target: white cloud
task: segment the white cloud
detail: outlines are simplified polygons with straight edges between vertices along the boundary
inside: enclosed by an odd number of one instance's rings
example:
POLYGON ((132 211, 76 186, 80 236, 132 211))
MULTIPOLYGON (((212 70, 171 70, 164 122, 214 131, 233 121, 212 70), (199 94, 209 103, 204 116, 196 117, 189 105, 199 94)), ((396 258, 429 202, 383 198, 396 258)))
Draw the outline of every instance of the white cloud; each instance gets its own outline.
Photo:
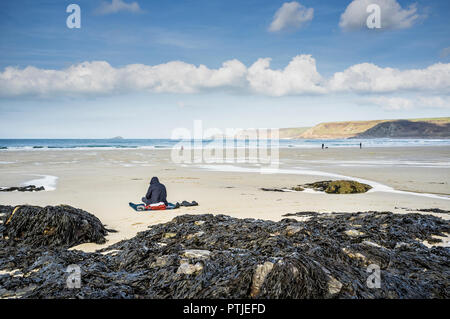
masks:
POLYGON ((411 4, 406 8, 402 8, 400 4, 395 0, 353 0, 347 7, 343 14, 341 15, 339 25, 343 30, 365 29, 367 28, 366 23, 367 17, 371 14, 366 11, 368 6, 371 4, 379 4, 381 11, 381 16, 380 20, 382 29, 399 29, 410 28, 413 24, 417 22, 420 16, 417 12, 416 4, 411 4))
POLYGON ((387 110, 407 110, 415 108, 443 108, 450 109, 450 98, 446 97, 429 96, 423 97, 423 96, 415 98, 393 97, 380 96, 378 97, 372 97, 367 99, 368 104, 374 104, 383 108, 387 110))
POLYGON ((176 61, 155 65, 133 64, 117 68, 104 61, 97 61, 80 63, 61 70, 42 69, 31 66, 24 68, 8 67, 0 72, 0 97, 35 96, 46 97, 92 95, 107 95, 134 92, 169 93, 193 93, 211 90, 230 90, 273 96, 312 94, 332 94, 345 93, 365 95, 369 94, 374 95, 390 93, 425 93, 429 95, 450 95, 450 63, 437 63, 426 68, 401 70, 393 68, 383 68, 371 63, 365 63, 354 65, 325 79, 318 71, 315 59, 310 55, 298 55, 292 59, 284 69, 270 69, 270 58, 260 58, 249 67, 237 60, 225 61, 220 68, 211 69, 204 65, 197 66, 180 61, 176 61))
POLYGON ((7 67, 4 72, 0 72, 0 96, 36 95, 40 96, 90 94, 106 94, 135 91, 182 93, 193 93, 202 89, 242 85, 246 71, 246 66, 236 60, 223 62, 221 69, 210 69, 203 65, 197 66, 179 61, 173 61, 168 63, 151 66, 139 64, 128 65, 122 68, 115 68, 103 61, 86 62, 61 70, 48 70, 29 67, 22 69, 7 67))
POLYGON ((282 70, 277 70, 269 69, 271 58, 259 59, 248 69, 247 78, 250 87, 254 92, 276 96, 280 96, 290 94, 315 93, 324 93, 324 88, 320 86, 322 79, 321 75, 317 72, 315 59, 308 55, 298 55, 292 59, 290 63, 282 70))
POLYGON ((328 82, 328 86, 331 91, 344 91, 355 92, 376 93, 393 92, 401 90, 424 90, 433 91, 450 92, 450 64, 436 63, 424 69, 412 69, 403 71, 392 68, 382 68, 376 65, 369 63, 362 63, 350 67, 342 72, 335 73, 328 82))
POLYGON ((449 108, 450 110, 450 98, 448 97, 444 97, 437 96, 433 97, 419 97, 419 98, 415 100, 415 106, 417 107, 438 108, 449 108))
POLYGON ((410 100, 405 98, 397 97, 387 97, 382 96, 378 97, 374 97, 370 98, 367 100, 368 102, 379 106, 387 110, 405 110, 413 108, 413 101, 410 100))
POLYGON ((312 20, 313 19, 314 9, 312 8, 307 8, 296 1, 284 3, 276 12, 273 19, 268 31, 275 32, 280 31, 287 28, 300 28, 304 24, 312 20))
POLYGON ((97 12, 104 15, 116 13, 122 11, 126 11, 135 13, 142 12, 141 8, 137 2, 128 3, 122 0, 112 0, 111 3, 107 2, 103 2, 99 8, 98 8, 97 12))

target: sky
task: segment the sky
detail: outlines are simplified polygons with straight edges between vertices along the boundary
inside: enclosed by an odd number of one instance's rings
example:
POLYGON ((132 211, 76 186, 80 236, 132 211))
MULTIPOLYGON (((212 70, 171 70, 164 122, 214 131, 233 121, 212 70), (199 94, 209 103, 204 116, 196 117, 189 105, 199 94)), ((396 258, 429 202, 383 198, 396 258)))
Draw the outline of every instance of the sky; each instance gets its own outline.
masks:
POLYGON ((203 128, 272 128, 312 126, 325 121, 388 119, 450 116, 450 2, 446 0, 401 1, 395 0, 312 1, 238 0, 155 1, 145 0, 46 0, 0 1, 0 138, 106 138, 117 136, 128 138, 170 138, 174 129, 182 127, 193 130, 194 120, 203 120, 203 128), (80 28, 69 28, 68 24, 76 22, 66 10, 71 3, 80 7, 80 28), (371 4, 378 5, 380 15, 373 17, 374 11, 366 9, 371 4), (367 22, 369 15, 371 26, 379 20, 379 27, 369 28, 367 22))

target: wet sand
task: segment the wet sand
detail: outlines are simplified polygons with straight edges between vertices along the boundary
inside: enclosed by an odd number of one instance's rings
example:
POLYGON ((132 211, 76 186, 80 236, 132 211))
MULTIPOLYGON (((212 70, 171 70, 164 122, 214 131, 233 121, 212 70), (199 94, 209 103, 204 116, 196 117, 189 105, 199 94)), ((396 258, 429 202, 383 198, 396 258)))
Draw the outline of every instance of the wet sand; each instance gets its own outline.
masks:
MULTIPOLYGON (((376 148, 356 149, 344 148, 320 150, 312 149, 280 149, 279 173, 261 174, 259 165, 231 163, 223 164, 177 164, 172 162, 169 150, 125 149, 103 150, 56 150, 0 151, 0 187, 18 186, 31 180, 42 180, 55 190, 31 193, 0 193, 0 204, 7 205, 31 204, 40 206, 66 204, 83 209, 97 216, 110 228, 119 231, 108 236, 107 246, 120 240, 133 237, 137 232, 145 230, 149 225, 169 221, 175 216, 183 214, 224 214, 241 218, 282 219, 284 214, 302 211, 335 212, 378 211, 409 212, 405 209, 436 208, 450 210, 450 147, 406 147, 402 148, 376 148), (333 174, 366 180, 377 185, 374 190, 364 194, 341 195, 307 192, 264 192, 260 188, 284 187, 333 178, 333 174), (135 212, 128 206, 128 202, 138 202, 145 193, 151 176, 158 176, 167 188, 170 202, 197 200, 199 207, 185 207, 175 210, 148 212, 135 212)), ((90 252, 103 246, 91 244, 84 244, 76 247, 90 252)), ((439 214, 444 218, 448 218, 447 214, 439 214)))

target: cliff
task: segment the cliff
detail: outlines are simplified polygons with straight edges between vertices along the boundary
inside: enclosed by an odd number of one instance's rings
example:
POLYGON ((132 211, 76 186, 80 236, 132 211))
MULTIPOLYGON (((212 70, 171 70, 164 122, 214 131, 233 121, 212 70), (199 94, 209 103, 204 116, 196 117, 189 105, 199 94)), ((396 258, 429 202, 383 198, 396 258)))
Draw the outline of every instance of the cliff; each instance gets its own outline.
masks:
POLYGON ((384 120, 362 121, 333 122, 321 123, 292 138, 317 139, 329 139, 352 138, 450 138, 450 118, 445 118, 418 119, 400 120, 384 120))
POLYGON ((446 138, 450 138, 450 123, 442 124, 443 125, 422 121, 417 121, 399 120, 397 121, 393 121, 380 123, 362 133, 357 134, 354 138, 446 138))

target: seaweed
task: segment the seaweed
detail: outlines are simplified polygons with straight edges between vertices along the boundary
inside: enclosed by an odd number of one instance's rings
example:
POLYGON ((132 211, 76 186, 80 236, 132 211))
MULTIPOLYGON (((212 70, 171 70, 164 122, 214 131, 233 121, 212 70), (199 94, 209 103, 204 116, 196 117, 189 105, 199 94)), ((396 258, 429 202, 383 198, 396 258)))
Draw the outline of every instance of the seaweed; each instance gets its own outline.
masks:
POLYGON ((272 188, 260 188, 260 190, 265 191, 280 192, 284 192, 286 191, 282 189, 272 188))
POLYGON ((339 180, 333 181, 330 180, 326 181, 320 181, 306 184, 298 185, 293 187, 287 188, 260 188, 260 190, 266 191, 281 192, 298 191, 296 192, 302 191, 306 188, 312 189, 316 191, 324 192, 330 194, 345 194, 364 193, 371 189, 372 187, 366 184, 348 180, 339 180))
POLYGON ((322 191, 331 194, 347 194, 360 193, 364 193, 373 188, 369 185, 355 181, 345 180, 337 180, 335 181, 321 181, 307 184, 299 186, 306 188, 311 188, 315 190, 322 191))
POLYGON ((17 187, 11 187, 1 188, 0 186, 0 192, 10 192, 14 191, 27 192, 44 191, 45 190, 44 186, 37 187, 34 185, 27 185, 29 186, 17 187))
POLYGON ((85 211, 66 205, 41 207, 28 205, 12 207, 0 205, 0 213, 3 217, 3 222, 0 229, 3 239, 8 241, 11 245, 24 245, 34 247, 44 246, 47 247, 62 247, 67 248, 84 243, 91 242, 102 244, 106 242, 105 236, 107 235, 108 231, 97 217, 85 211))
POLYGON ((288 213, 281 216, 286 217, 293 217, 291 216, 300 217, 305 217, 316 216, 320 214, 321 213, 316 212, 312 212, 306 211, 304 212, 288 213))
POLYGON ((428 247, 421 243, 449 233, 450 222, 435 216, 415 213, 405 214, 394 214, 390 212, 372 212, 316 214, 308 212, 309 219, 302 222, 288 217, 277 222, 257 219, 239 219, 224 215, 181 215, 166 223, 151 226, 131 239, 124 240, 94 253, 88 253, 60 248, 14 246, 5 240, 0 240, 0 269, 6 274, 0 275, 0 298, 39 298, 449 298, 450 252, 448 247, 428 247), (67 265, 77 264, 81 270, 81 288, 67 289, 67 265), (380 288, 368 287, 368 266, 374 264, 380 268, 381 280, 380 288))
POLYGON ((416 211, 425 212, 441 213, 444 214, 450 214, 450 211, 446 210, 444 210, 437 208, 430 208, 428 209, 416 209, 416 211))

